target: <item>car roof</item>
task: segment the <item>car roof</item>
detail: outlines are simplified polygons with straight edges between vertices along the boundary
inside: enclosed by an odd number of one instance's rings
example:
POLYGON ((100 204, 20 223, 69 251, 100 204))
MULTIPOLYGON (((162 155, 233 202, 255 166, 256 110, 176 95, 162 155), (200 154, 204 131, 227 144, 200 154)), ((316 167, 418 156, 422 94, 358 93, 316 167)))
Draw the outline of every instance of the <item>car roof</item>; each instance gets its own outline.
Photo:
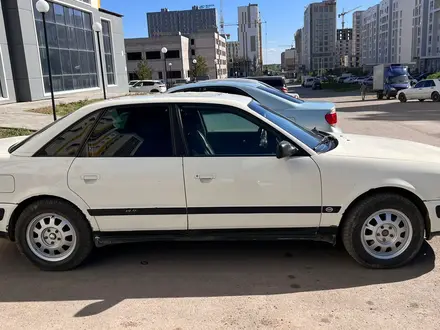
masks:
POLYGON ((285 79, 285 77, 283 76, 249 76, 251 77, 247 77, 247 79, 262 80, 272 80, 285 79))
POLYGON ((197 82, 181 86, 176 86, 169 89, 168 90, 169 93, 185 89, 192 88, 212 86, 218 86, 239 87, 245 85, 252 86, 256 86, 261 85, 261 82, 255 80, 245 79, 235 78, 237 79, 231 78, 223 79, 209 80, 197 82))

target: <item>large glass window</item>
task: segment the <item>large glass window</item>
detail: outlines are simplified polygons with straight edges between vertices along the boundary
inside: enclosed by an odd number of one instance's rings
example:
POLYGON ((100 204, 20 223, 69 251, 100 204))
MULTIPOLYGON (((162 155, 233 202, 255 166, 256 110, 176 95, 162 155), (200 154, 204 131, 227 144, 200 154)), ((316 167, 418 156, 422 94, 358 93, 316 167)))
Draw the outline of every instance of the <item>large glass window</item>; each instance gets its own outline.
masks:
POLYGON ((117 107, 106 110, 93 131, 85 145, 83 156, 86 157, 169 157, 173 156, 170 119, 167 105, 154 104, 150 105, 145 105, 117 107))
POLYGON ((113 52, 112 42, 111 35, 111 29, 110 22, 106 20, 101 20, 102 24, 102 34, 104 45, 104 52, 106 67, 107 77, 107 81, 109 85, 115 85, 115 74, 113 52))
MULTIPOLYGON (((48 37, 49 54, 53 78, 53 83, 54 91, 65 91, 98 87, 95 48, 92 27, 92 18, 90 13, 82 11, 62 5, 49 2, 50 9, 46 16, 46 22, 48 37)), ((41 14, 36 10, 34 10, 36 28, 40 50, 40 61, 42 67, 45 91, 50 93, 48 70, 42 18, 41 14)), ((35 4, 37 0, 33 0, 35 9, 35 4)))

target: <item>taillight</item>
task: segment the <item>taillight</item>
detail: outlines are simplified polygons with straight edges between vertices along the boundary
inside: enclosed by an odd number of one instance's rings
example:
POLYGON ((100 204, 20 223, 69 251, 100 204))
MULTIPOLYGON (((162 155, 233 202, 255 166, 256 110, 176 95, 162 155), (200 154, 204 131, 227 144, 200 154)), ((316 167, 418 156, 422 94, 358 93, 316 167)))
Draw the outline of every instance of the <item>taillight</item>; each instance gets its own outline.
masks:
POLYGON ((288 93, 288 89, 286 87, 282 87, 282 92, 287 93, 288 93))
POLYGON ((325 115, 325 119, 329 125, 334 126, 337 124, 337 114, 335 110, 334 109, 325 115))

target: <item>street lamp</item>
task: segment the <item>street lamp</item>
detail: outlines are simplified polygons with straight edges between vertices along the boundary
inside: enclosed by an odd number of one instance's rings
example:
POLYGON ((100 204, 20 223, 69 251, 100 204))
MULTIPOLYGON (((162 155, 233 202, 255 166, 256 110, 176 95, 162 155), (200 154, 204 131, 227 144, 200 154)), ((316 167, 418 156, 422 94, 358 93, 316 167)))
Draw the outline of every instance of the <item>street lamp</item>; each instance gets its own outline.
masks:
POLYGON ((197 61, 195 58, 192 60, 193 66, 193 79, 195 82, 196 78, 196 72, 195 72, 197 61))
MULTIPOLYGON (((169 77, 171 80, 171 69, 173 64, 171 62, 167 65, 169 65, 169 77)), ((170 79, 169 87, 171 87, 171 81, 170 79)))
POLYGON ((217 68, 218 60, 216 59, 214 59, 215 69, 215 76, 217 80, 218 78, 218 66, 217 68))
POLYGON ((166 60, 166 54, 168 51, 169 50, 165 47, 162 47, 161 52, 163 53, 164 63, 164 81, 166 86, 167 84, 167 79, 166 74, 167 76, 166 60))
POLYGON ((102 84, 104 99, 106 99, 107 98, 106 93, 105 82, 104 77, 104 73, 103 64, 101 47, 100 38, 100 32, 102 31, 102 27, 101 23, 97 22, 95 22, 92 27, 95 32, 96 32, 97 36, 98 44, 98 48, 100 64, 101 74, 102 80, 102 84))
POLYGON ((50 8, 50 7, 47 1, 43 0, 38 0, 36 4, 36 8, 38 12, 42 14, 43 26, 45 42, 46 53, 48 69, 49 79, 50 90, 51 94, 52 108, 54 121, 58 120, 57 119, 56 114, 56 110, 54 94, 53 85, 51 66, 50 62, 49 49, 47 33, 46 21, 45 14, 49 12, 50 8))

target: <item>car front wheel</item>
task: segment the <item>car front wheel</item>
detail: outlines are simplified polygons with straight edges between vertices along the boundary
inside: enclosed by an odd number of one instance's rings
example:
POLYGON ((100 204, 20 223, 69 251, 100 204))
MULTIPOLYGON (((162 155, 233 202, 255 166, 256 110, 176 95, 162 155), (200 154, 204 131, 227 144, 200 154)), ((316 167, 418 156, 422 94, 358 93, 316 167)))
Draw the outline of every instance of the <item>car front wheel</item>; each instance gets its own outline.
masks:
POLYGON ((405 103, 407 100, 406 95, 404 93, 400 93, 402 94, 399 94, 398 98, 400 102, 405 103))
POLYGON ((26 207, 19 217, 16 226, 16 241, 19 249, 28 259, 42 270, 59 271, 69 270, 78 266, 85 260, 92 250, 93 244, 91 231, 86 219, 81 212, 69 204, 63 201, 55 199, 44 199, 35 202, 26 207))
POLYGON ((423 217, 416 205, 406 198, 399 195, 386 193, 372 196, 357 203, 349 212, 346 217, 341 231, 343 244, 348 252, 357 262, 366 267, 373 268, 393 268, 403 266, 412 260, 418 253, 424 240, 424 222, 423 217))

